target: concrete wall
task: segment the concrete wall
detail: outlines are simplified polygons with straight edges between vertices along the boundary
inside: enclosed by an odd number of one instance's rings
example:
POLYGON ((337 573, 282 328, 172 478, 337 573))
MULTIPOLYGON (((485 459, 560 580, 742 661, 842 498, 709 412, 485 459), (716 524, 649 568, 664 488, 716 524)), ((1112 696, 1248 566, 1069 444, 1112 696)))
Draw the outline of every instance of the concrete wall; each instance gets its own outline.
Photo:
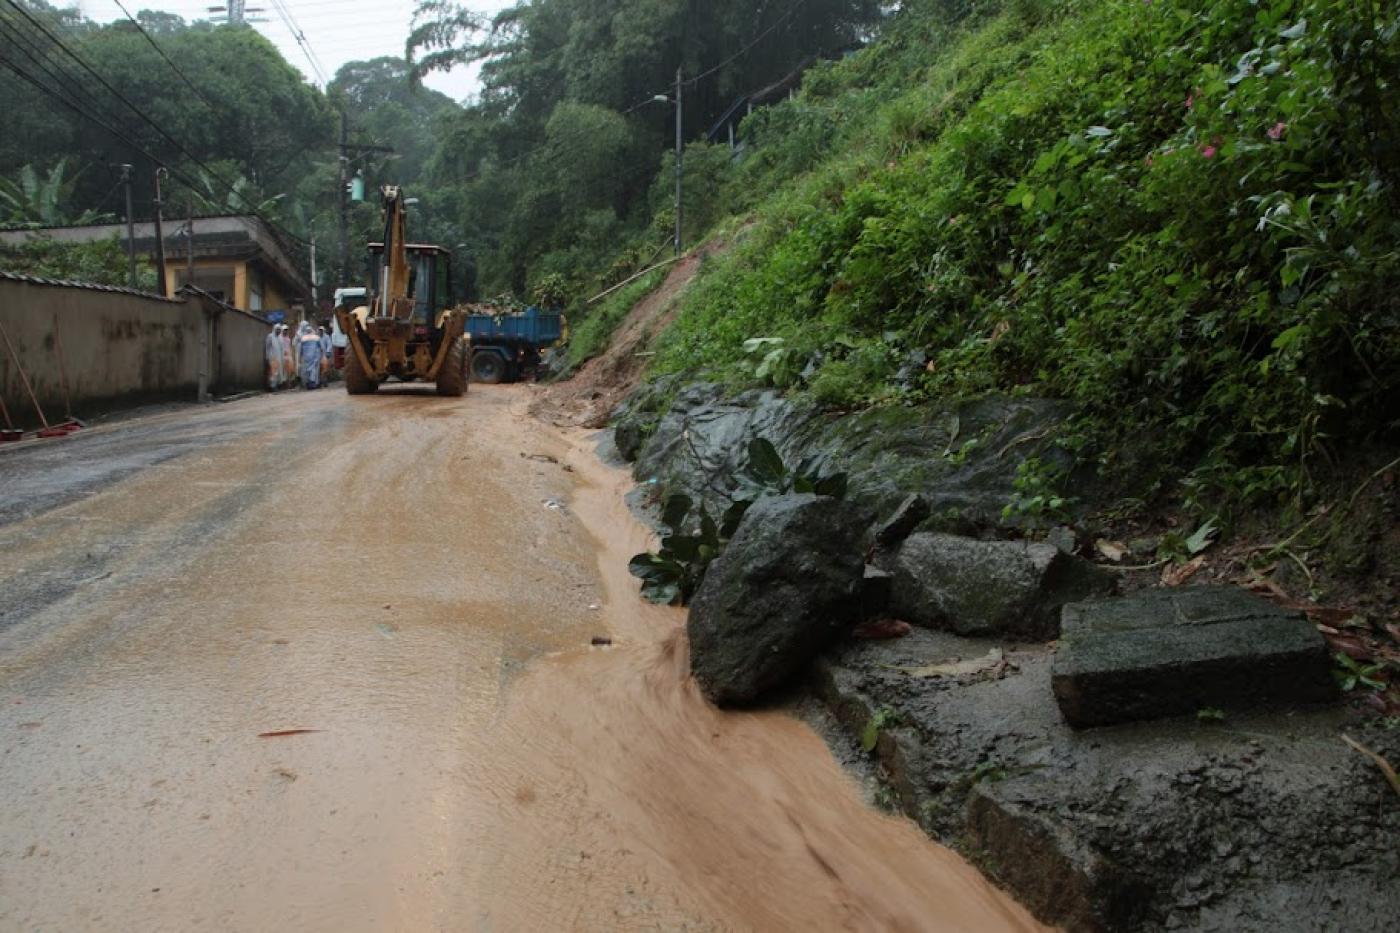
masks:
POLYGON ((265 340, 271 326, 254 316, 236 310, 225 309, 215 302, 201 302, 209 309, 213 333, 211 384, 216 392, 225 393, 264 387, 266 382, 266 369, 264 353, 265 340))
MULTIPOLYGON (((212 389, 219 393, 259 387, 263 382, 263 340, 269 328, 261 320, 199 297, 169 300, 130 291, 68 284, 52 284, 0 274, 0 322, 50 422, 63 420, 64 393, 60 376, 60 356, 75 414, 109 410, 160 399, 196 399, 198 385, 201 329, 207 319, 212 321, 208 370, 212 389)), ((0 340, 0 394, 14 419, 31 428, 39 421, 22 383, 14 357, 0 340)))

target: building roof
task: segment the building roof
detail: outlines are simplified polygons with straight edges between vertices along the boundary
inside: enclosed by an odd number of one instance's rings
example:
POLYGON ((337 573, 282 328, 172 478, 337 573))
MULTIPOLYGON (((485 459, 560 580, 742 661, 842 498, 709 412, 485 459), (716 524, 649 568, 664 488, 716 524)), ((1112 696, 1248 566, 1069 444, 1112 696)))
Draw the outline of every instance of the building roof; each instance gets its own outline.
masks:
POLYGON ((71 288, 131 295, 149 299, 178 303, 178 300, 169 298, 150 292, 124 287, 19 274, 0 270, 0 280, 43 286, 71 288))
MULTIPOLYGON (((295 294, 287 297, 302 300, 310 297, 311 283, 304 269, 305 257, 259 217, 248 215, 217 215, 193 218, 195 258, 241 260, 258 259, 289 284, 295 294)), ((117 238, 125 240, 127 229, 124 223, 98 224, 0 230, 0 244, 16 244, 35 236, 43 236, 58 242, 81 243, 117 238)), ((188 240, 184 231, 189 222, 179 217, 164 220, 162 233, 168 262, 178 262, 188 258, 188 240)), ((148 254, 155 251, 154 221, 143 221, 132 224, 136 251, 148 254)))
POLYGON ((178 294, 193 296, 215 305, 224 312, 236 314, 251 318, 265 324, 270 323, 261 314, 241 309, 203 289, 191 284, 185 284, 178 289, 178 294))

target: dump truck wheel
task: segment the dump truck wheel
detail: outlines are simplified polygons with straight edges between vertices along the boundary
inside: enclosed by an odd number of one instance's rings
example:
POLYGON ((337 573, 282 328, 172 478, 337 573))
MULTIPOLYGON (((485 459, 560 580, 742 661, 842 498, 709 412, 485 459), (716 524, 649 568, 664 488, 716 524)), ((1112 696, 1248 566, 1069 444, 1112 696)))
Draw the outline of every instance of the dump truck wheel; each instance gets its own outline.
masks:
POLYGON ((475 381, 485 384, 499 384, 505 379, 505 363, 497 353, 490 351, 481 351, 473 354, 471 362, 471 369, 472 377, 475 381))
POLYGON ((460 397, 468 391, 466 340, 458 336, 449 349, 436 383, 437 393, 442 396, 460 397))
POLYGON ((362 368, 358 354, 351 348, 347 348, 344 372, 344 379, 347 393, 351 395, 373 394, 377 390, 379 383, 368 376, 362 368))

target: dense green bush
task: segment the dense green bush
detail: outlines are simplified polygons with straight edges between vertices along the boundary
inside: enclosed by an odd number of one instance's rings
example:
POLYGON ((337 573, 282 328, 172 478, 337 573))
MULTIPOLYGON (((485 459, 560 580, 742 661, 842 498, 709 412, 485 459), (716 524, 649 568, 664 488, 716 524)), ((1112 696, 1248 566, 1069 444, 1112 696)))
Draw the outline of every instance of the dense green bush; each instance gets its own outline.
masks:
MULTIPOLYGON (((13 246, 0 246, 0 270, 18 274, 104 285, 129 286, 128 254, 116 235, 108 239, 89 243, 63 243, 44 236, 31 236, 13 246)), ((156 276, 142 258, 138 265, 137 286, 151 292, 157 287, 156 276)))
POLYGON ((703 368, 739 384, 752 379, 740 348, 752 337, 779 337, 810 361, 804 383, 830 405, 999 390, 1066 397, 1082 404, 1081 436, 1112 471, 1127 448, 1168 476, 1186 473, 1191 496, 1286 496, 1306 488, 1312 463, 1347 444, 1393 430, 1400 372, 1400 202, 1400 116, 1393 82, 1400 73, 1400 12, 1379 0, 1098 0, 1070 5, 1015 3, 997 17, 953 22, 935 3, 867 53, 821 71, 786 114, 767 116, 760 130, 802 118, 822 101, 847 115, 846 145, 817 164, 806 151, 826 130, 797 134, 789 152, 758 158, 745 172, 809 171, 758 205, 754 233, 700 281, 662 352, 660 372, 703 368), (934 32, 941 22, 944 52, 913 72, 905 35, 934 32), (899 94, 881 84, 867 57, 918 81, 899 94), (871 87, 885 99, 870 109, 871 87))

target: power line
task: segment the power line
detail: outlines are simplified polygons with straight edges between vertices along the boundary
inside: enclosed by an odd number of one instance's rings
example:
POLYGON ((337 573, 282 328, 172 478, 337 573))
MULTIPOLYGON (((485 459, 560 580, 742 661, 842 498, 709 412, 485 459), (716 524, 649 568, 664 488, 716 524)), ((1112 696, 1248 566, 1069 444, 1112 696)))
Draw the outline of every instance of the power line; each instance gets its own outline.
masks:
POLYGON ((746 55, 764 39, 775 31, 795 14, 800 8, 804 6, 807 0, 798 0, 787 12, 761 33, 736 53, 718 64, 685 81, 686 86, 692 86, 704 79, 718 72, 746 55))
POLYGON ((81 96, 67 84, 72 81, 72 76, 56 65, 50 57, 43 55, 43 50, 27 36, 6 16, 0 19, 0 25, 10 37, 13 47, 22 52, 39 70, 59 87, 66 91, 74 101, 86 106, 98 107, 96 98, 84 88, 79 87, 85 97, 81 96))
POLYGON ((123 134, 101 118, 84 109, 81 105, 74 103, 55 90, 43 84, 11 61, 0 59, 0 66, 4 66, 19 78, 95 124, 148 159, 154 164, 161 165, 161 160, 145 150, 142 146, 123 134))
MULTIPOLYGON (((148 124, 173 147, 201 169, 210 177, 222 184, 230 194, 244 202, 250 213, 270 226, 303 245, 307 242, 259 212, 255 204, 234 185, 214 171, 171 135, 158 123, 113 86, 90 64, 65 44, 15 0, 5 1, 49 39, 52 44, 76 62, 112 95, 148 124)), ((138 149, 159 165, 163 162, 138 149)))
POLYGON ((114 2, 126 17, 169 66, 211 111, 217 111, 215 105, 210 102, 186 74, 169 57, 161 47, 124 5, 121 0, 114 0, 114 2))
POLYGON ((272 0, 274 8, 294 39, 301 48, 320 83, 324 87, 327 83, 326 77, 318 59, 305 36, 304 32, 296 23, 290 12, 281 0, 272 0))

